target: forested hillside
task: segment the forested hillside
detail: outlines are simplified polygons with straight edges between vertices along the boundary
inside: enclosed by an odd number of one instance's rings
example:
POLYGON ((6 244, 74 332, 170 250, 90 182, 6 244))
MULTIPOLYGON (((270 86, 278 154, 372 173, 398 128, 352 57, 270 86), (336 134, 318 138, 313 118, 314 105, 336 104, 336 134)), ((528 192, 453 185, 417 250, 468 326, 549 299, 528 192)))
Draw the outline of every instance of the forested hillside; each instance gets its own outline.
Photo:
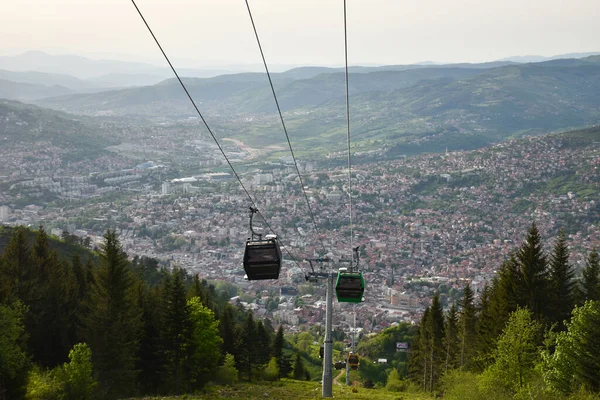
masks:
POLYGON ((251 312, 230 304, 228 292, 218 293, 214 286, 189 276, 184 270, 175 269, 170 272, 159 267, 157 260, 144 258, 128 260, 115 233, 108 230, 98 251, 80 250, 65 258, 67 246, 49 237, 41 227, 31 244, 31 232, 24 228, 11 229, 4 227, 2 233, 10 238, 0 259, 0 399, 107 399, 138 395, 191 393, 202 388, 209 382, 232 383, 240 378, 249 381, 260 379, 275 380, 288 375, 301 380, 310 379, 311 354, 286 341, 281 327, 276 332, 269 320, 256 321, 251 312))
POLYGON ((527 233, 525 241, 498 269, 497 277, 478 294, 473 292, 467 283, 462 300, 444 313, 437 293, 425 311, 412 346, 409 363, 409 377, 426 392, 439 393, 450 399, 513 398, 562 399, 569 397, 581 399, 596 398, 600 392, 600 353, 597 349, 597 338, 600 333, 600 259, 596 250, 590 252, 580 276, 569 262, 570 255, 565 233, 561 233, 555 243, 546 246, 550 251, 544 251, 537 228, 534 223, 527 233))

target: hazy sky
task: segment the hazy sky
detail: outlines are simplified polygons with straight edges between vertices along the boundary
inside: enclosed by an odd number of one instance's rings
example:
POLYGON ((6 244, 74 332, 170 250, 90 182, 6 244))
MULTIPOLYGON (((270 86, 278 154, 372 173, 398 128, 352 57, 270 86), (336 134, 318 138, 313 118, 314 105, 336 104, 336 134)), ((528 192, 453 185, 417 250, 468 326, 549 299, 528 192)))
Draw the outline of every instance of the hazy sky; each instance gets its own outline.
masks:
MULTIPOLYGON (((600 51, 600 0, 348 0, 349 61, 353 64, 396 64, 426 61, 451 62, 473 62, 493 60, 516 55, 551 55, 573 52, 600 51)), ((129 0, 2 0, 0 7, 0 53, 11 54, 27 49, 101 57, 161 61, 160 54, 129 0)), ((256 45, 244 0, 138 0, 137 3, 169 55, 182 66, 197 67, 260 63, 260 56, 256 45)), ((343 61, 343 0, 249 0, 268 61, 272 65, 341 65, 343 61)))

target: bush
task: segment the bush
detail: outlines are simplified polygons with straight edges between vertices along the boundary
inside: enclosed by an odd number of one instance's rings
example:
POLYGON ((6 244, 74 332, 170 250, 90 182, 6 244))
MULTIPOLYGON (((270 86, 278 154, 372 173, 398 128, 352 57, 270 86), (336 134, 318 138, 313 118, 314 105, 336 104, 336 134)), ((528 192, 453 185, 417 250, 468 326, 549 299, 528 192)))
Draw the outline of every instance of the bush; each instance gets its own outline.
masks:
POLYGON ((279 368, 277 362, 277 358, 273 357, 265 369, 262 374, 262 378, 267 381, 275 381, 278 379, 279 373, 279 368))
POLYGON ((67 399, 78 400, 88 400, 92 399, 95 387, 98 385, 93 376, 93 371, 91 359, 92 353, 86 343, 80 343, 75 345, 69 353, 69 363, 65 363, 62 369, 62 374, 65 384, 67 399))
POLYGON ((216 382, 222 385, 229 385, 238 382, 238 371, 235 367, 235 360, 232 354, 227 353, 225 356, 225 360, 223 365, 218 368, 216 376, 216 382))
POLYGON ((399 375, 397 370, 394 368, 389 373, 386 386, 386 390, 393 392, 401 392, 406 391, 407 385, 406 381, 402 380, 399 375))
POLYGON ((65 385, 57 372, 60 370, 60 367, 50 371, 41 371, 38 367, 34 367, 29 374, 26 391, 25 400, 61 400, 65 398, 65 385))

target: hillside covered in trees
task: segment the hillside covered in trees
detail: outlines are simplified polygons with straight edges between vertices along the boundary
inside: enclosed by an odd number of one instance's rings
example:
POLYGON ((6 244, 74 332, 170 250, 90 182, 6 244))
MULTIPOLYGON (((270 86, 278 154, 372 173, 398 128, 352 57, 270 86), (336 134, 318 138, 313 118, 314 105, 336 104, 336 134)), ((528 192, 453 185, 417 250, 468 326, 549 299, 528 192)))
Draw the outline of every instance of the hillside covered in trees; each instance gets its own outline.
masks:
POLYGON ((200 390, 209 382, 229 384, 239 380, 274 380, 288 376, 301 380, 310 379, 310 361, 319 362, 305 350, 301 353, 297 344, 288 342, 281 327, 276 332, 269 320, 258 321, 240 306, 229 304, 230 295, 225 291, 218 292, 213 285, 189 276, 183 269, 164 270, 155 259, 139 258, 128 260, 115 233, 107 230, 103 244, 95 252, 81 248, 74 252, 72 246, 48 236, 42 227, 35 234, 24 228, 3 228, 1 237, 9 237, 0 258, 0 399, 111 399, 137 395, 158 395, 188 393, 200 390))
POLYGON ((409 363, 409 377, 426 392, 443 394, 446 399, 476 399, 487 398, 500 399, 525 398, 532 399, 597 398, 600 391, 600 353, 598 349, 598 338, 600 334, 600 262, 597 250, 590 252, 580 277, 569 263, 569 250, 564 232, 560 234, 549 253, 544 252, 537 227, 533 223, 526 236, 526 240, 499 269, 496 278, 479 293, 478 300, 468 284, 465 288, 462 300, 444 313, 437 293, 425 311, 413 342, 409 363))

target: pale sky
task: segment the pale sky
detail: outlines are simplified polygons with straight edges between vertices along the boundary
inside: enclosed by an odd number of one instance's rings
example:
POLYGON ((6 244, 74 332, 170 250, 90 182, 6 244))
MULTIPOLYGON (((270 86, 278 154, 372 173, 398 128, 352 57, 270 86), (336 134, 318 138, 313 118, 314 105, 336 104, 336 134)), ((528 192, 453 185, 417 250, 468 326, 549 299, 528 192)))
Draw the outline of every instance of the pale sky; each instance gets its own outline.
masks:
MULTIPOLYGON (((448 62, 480 62, 520 55, 541 55, 548 56, 565 53, 600 51, 600 0, 347 0, 350 64, 405 64, 425 61, 448 62)), ((55 53, 67 53, 108 58, 152 61, 162 65, 160 54, 130 0, 1 0, 0 54, 14 54, 23 50, 40 50, 55 53)), ((182 67, 211 67, 235 64, 256 64, 261 63, 244 0, 136 0, 139 6, 167 52, 182 67)), ((343 0, 249 0, 269 65, 343 65, 343 0)))

